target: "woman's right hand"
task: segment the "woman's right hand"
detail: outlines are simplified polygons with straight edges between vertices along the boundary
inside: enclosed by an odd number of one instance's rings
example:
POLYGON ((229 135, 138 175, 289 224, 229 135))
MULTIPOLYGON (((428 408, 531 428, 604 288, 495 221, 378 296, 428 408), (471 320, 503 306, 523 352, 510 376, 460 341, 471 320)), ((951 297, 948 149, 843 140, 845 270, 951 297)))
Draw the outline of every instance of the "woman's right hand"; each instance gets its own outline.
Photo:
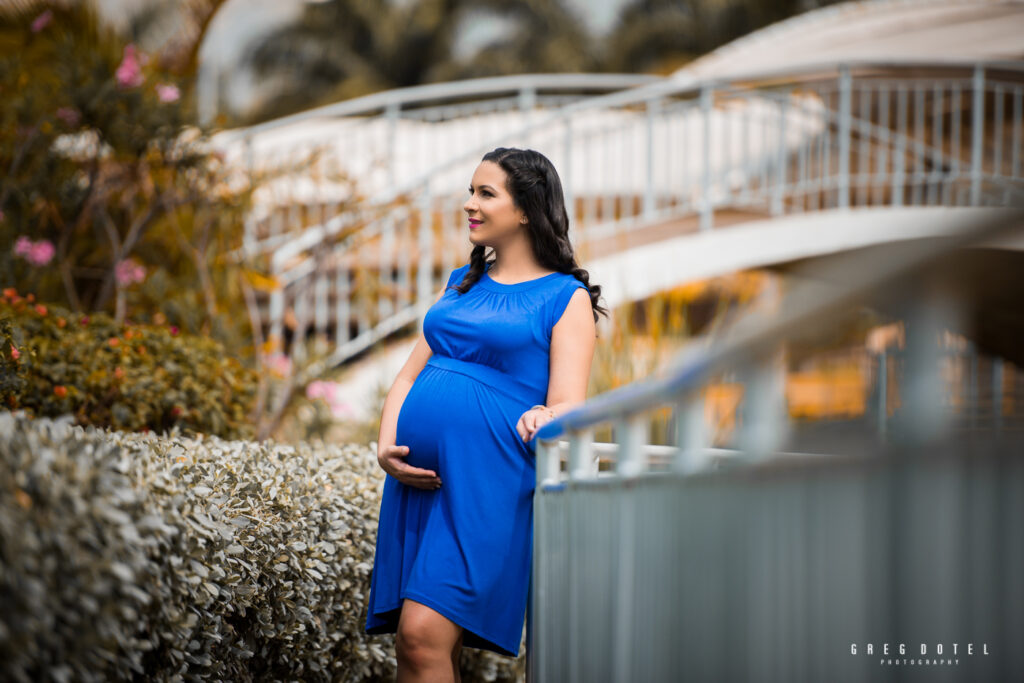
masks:
POLYGON ((377 458, 380 466, 385 472, 404 484, 418 488, 429 490, 438 489, 441 485, 441 480, 434 471, 411 466, 402 459, 408 455, 410 449, 406 446, 389 445, 379 449, 377 458))

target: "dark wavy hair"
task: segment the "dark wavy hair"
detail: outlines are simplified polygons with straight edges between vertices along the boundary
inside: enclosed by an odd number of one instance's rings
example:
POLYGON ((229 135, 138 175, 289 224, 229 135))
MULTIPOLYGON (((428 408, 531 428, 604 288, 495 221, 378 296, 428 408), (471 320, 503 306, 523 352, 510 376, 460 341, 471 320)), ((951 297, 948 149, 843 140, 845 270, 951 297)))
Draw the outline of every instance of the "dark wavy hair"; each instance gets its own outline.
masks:
MULTIPOLYGON (((588 288, 595 321, 597 323, 599 313, 608 316, 607 310, 598 303, 601 290, 600 285, 590 284, 588 272, 578 266, 568 234, 569 219, 565 206, 562 184, 551 161, 538 151, 513 148, 497 148, 484 155, 481 161, 494 162, 506 172, 506 189, 512 197, 516 207, 525 213, 528 221, 527 228, 534 256, 542 266, 559 272, 571 274, 588 288)), ((471 252, 470 266, 461 282, 453 287, 462 294, 468 291, 481 277, 488 262, 485 254, 486 245, 476 245, 471 252)))

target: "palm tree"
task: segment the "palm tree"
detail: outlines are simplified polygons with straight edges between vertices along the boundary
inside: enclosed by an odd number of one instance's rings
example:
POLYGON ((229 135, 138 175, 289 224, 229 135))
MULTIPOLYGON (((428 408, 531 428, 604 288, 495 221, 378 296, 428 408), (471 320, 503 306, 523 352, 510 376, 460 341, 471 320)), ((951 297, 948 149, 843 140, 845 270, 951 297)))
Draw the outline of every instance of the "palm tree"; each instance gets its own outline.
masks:
POLYGON ((538 73, 594 71, 597 67, 597 54, 594 49, 595 43, 578 17, 562 2, 546 0, 486 0, 465 4, 459 25, 465 25, 476 15, 487 14, 506 20, 506 34, 486 44, 464 58, 437 65, 435 70, 438 80, 450 80, 521 73, 538 73))
POLYGON ((687 0, 634 0, 622 8, 616 26, 604 42, 600 68, 607 71, 669 73, 689 61, 753 31, 811 9, 835 3, 841 0, 687 0))
POLYGON ((250 118, 260 120, 307 108, 321 102, 343 99, 391 88, 474 77, 529 72, 580 71, 594 67, 586 48, 589 42, 577 19, 557 0, 417 0, 383 3, 370 0, 332 0, 306 6, 300 20, 261 40, 249 53, 247 60, 262 81, 270 80, 281 88, 250 118), (512 27, 510 33, 486 45, 466 59, 455 56, 454 49, 459 30, 481 12, 505 18, 512 27))

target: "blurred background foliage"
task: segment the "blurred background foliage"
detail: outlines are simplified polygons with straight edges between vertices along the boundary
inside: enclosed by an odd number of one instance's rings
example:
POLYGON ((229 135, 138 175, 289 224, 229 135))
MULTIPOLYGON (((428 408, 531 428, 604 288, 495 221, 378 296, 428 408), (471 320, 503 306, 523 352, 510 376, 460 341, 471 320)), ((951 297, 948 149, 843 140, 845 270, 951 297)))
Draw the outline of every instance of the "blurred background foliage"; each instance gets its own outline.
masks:
POLYGON ((203 132, 193 125, 194 53, 179 49, 169 56, 149 55, 102 24, 88 3, 76 3, 0 13, 0 165, 5 171, 0 197, 0 243, 14 247, 0 250, 0 285, 34 293, 39 300, 63 303, 75 311, 108 311, 118 322, 131 318, 210 335, 239 348, 249 336, 246 317, 235 315, 242 302, 238 279, 225 255, 240 243, 250 188, 228 183, 228 171, 217 154, 209 150, 203 132))
POLYGON ((246 58, 261 80, 278 84, 273 97, 263 97, 259 106, 236 117, 239 123, 253 123, 331 102, 389 89, 462 79, 528 73, 587 72, 670 73, 687 62, 751 31, 819 6, 831 4, 834 0, 638 0, 621 3, 616 20, 607 32, 591 31, 584 20, 586 3, 557 0, 330 0, 307 3, 296 21, 285 23, 246 48, 246 58), (483 19, 499 27, 492 38, 466 48, 462 35, 483 19))
POLYGON ((23 296, 9 288, 0 295, 0 400, 4 409, 23 410, 36 418, 73 414, 76 424, 126 431, 202 433, 232 439, 251 438, 257 380, 254 372, 226 353, 224 347, 209 337, 184 334, 175 326, 117 323, 107 314, 77 315, 62 307, 38 303, 32 295, 23 296))

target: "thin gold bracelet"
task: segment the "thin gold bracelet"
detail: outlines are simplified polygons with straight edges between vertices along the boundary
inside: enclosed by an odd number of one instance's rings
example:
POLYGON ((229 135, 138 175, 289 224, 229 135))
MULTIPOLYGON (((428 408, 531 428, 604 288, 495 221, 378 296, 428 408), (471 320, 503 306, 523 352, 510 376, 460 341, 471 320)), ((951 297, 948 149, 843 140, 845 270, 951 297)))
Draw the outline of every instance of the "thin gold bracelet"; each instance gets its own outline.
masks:
POLYGON ((548 415, 551 419, 555 419, 555 415, 554 411, 550 408, 544 405, 539 404, 534 406, 529 410, 541 409, 547 411, 548 415))

